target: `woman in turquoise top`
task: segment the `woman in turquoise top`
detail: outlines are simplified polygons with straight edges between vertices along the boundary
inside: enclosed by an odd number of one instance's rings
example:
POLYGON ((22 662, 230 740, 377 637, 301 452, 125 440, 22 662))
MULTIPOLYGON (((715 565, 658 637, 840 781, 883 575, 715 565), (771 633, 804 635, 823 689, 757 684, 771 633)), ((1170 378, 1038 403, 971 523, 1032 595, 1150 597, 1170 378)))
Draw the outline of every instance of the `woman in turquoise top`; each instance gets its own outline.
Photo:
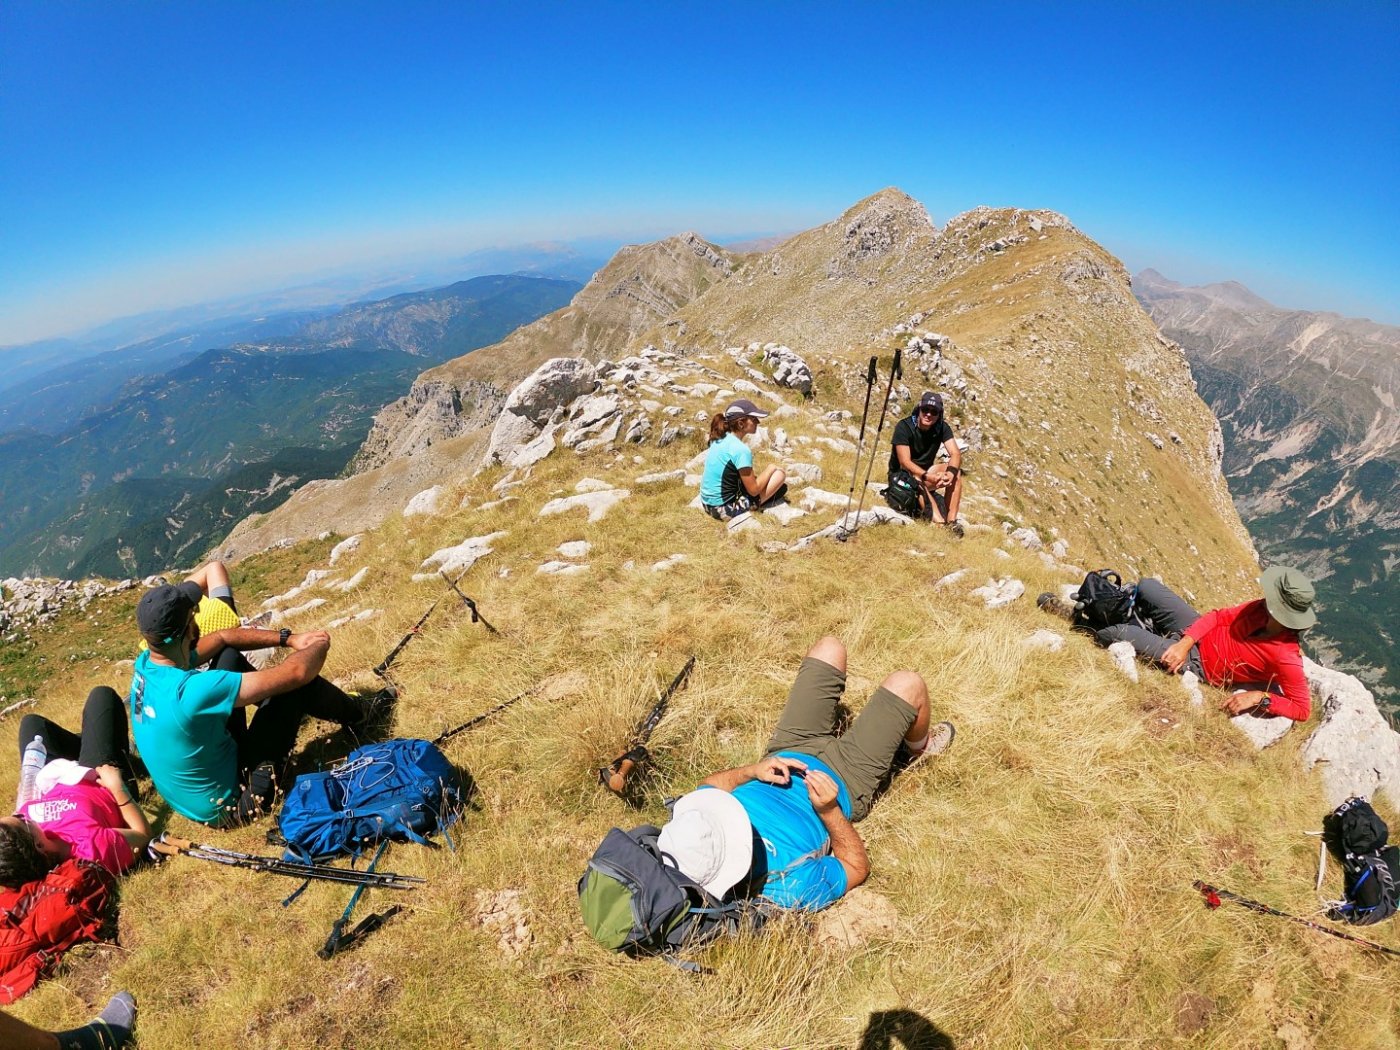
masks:
POLYGON ((701 499, 706 513, 717 520, 726 520, 752 509, 766 507, 782 500, 786 495, 785 472, 777 466, 770 466, 755 475, 752 452, 742 438, 757 431, 760 419, 769 415, 748 399, 739 399, 711 419, 708 450, 701 482, 701 499))

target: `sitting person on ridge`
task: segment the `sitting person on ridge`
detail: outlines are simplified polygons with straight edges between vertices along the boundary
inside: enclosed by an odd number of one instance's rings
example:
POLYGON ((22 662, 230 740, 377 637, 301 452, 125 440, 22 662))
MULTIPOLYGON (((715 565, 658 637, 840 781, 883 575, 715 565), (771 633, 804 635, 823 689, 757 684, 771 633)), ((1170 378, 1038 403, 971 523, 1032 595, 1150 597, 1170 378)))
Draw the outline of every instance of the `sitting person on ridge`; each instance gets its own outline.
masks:
POLYGON ((709 443, 700 488, 701 499, 705 512, 717 520, 726 520, 751 510, 765 508, 783 500, 786 495, 785 472, 777 466, 769 466, 756 475, 753 468, 753 454, 742 438, 757 432, 759 420, 769 415, 747 399, 738 399, 723 412, 715 414, 710 422, 709 443))
POLYGON ((958 516, 962 490, 962 453, 945 418, 942 396, 935 391, 925 391, 912 414, 898 422, 895 428, 888 466, 890 491, 911 490, 916 494, 918 516, 946 526, 959 537, 965 532, 958 516), (940 450, 947 451, 947 462, 936 461, 940 450), (940 497, 947 510, 940 509, 940 497))
POLYGON ((1127 640, 1141 656, 1175 674, 1189 669, 1212 685, 1237 691, 1220 705, 1231 717, 1248 712, 1261 716, 1281 716, 1301 722, 1310 718, 1311 696, 1303 668, 1299 634, 1316 623, 1313 585, 1299 570, 1278 566, 1267 569, 1259 579, 1265 596, 1236 606, 1199 614, 1164 584, 1150 578, 1139 581, 1135 611, 1140 621, 1105 627, 1094 634, 1103 646, 1127 640))
POLYGON ((33 765, 38 774, 30 785, 23 778, 15 816, 0 818, 0 884, 14 890, 47 874, 51 868, 70 857, 95 862, 116 876, 129 869, 151 838, 150 827, 131 790, 132 775, 127 740, 127 720, 123 702, 113 689, 102 686, 92 689, 84 708, 82 735, 77 735, 38 714, 26 714, 19 725, 19 743, 23 770, 33 765))
POLYGON ((247 822, 270 809, 278 781, 286 771, 302 718, 310 715, 362 733, 376 714, 374 700, 352 698, 319 675, 331 644, 324 630, 303 633, 234 627, 202 637, 195 616, 202 592, 198 581, 149 589, 137 606, 137 626, 150 648, 137 657, 128 701, 133 739, 158 791, 179 814, 208 825, 229 827, 247 822), (264 671, 234 671, 243 651, 274 646, 295 650, 282 664, 264 671), (243 708, 258 706, 250 724, 245 725, 243 708), (194 668, 212 659, 215 666, 203 672, 194 668))
POLYGON ((915 760, 944 751, 955 732, 949 721, 930 726, 929 694, 921 676, 900 670, 888 676, 844 735, 834 735, 836 708, 846 685, 846 648, 837 638, 824 636, 807 652, 762 761, 710 775, 699 788, 678 799, 656 842, 663 858, 718 898, 737 886, 741 896, 759 896, 782 907, 819 910, 867 879, 871 864, 855 824, 866 816, 881 785, 891 776, 898 757, 915 760))

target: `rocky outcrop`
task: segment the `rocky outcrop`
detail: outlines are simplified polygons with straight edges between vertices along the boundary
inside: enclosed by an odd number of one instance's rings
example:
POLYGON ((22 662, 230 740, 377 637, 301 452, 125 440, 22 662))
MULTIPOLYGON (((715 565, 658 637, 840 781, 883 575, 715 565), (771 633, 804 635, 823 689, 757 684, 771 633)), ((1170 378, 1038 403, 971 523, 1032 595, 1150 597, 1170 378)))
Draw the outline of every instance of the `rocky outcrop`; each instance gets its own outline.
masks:
POLYGON ((554 445, 537 442, 563 406, 593 390, 597 384, 594 367, 582 358, 556 358, 547 361, 512 391, 495 423, 482 465, 527 466, 548 454, 554 445))
POLYGON ((362 473, 396 459, 415 455, 431 445, 489 425, 496 419, 506 399, 506 392, 491 383, 470 381, 459 384, 439 379, 419 379, 405 397, 388 405, 376 416, 371 431, 351 465, 350 473, 362 473))
POLYGON ((1318 767, 1329 803, 1335 806, 1354 794, 1371 797, 1385 792, 1392 806, 1400 806, 1400 737, 1381 713, 1371 692, 1355 677, 1305 659, 1305 671, 1320 708, 1319 723, 1302 749, 1301 756, 1306 768, 1318 767))
POLYGON ((16 641, 22 632, 33 627, 52 623, 66 607, 72 606, 82 611, 96 598, 132 589, 140 584, 133 578, 112 583, 93 579, 79 581, 33 577, 23 577, 0 580, 0 637, 6 642, 16 641))

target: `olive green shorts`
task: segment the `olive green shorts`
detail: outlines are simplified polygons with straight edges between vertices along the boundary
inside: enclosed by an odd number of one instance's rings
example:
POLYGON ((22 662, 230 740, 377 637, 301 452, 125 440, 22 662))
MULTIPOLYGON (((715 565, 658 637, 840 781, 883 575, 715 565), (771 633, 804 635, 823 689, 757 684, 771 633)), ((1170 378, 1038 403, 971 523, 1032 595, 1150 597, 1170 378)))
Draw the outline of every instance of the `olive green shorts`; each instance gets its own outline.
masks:
POLYGON ((888 777, 899 746, 917 716, 915 709, 885 687, 878 687, 846 733, 834 735, 836 706, 845 691, 846 674, 821 660, 806 656, 802 663, 779 722, 765 749, 765 756, 781 751, 796 751, 816 757, 836 771, 850 793, 855 822, 866 816, 881 783, 888 777))

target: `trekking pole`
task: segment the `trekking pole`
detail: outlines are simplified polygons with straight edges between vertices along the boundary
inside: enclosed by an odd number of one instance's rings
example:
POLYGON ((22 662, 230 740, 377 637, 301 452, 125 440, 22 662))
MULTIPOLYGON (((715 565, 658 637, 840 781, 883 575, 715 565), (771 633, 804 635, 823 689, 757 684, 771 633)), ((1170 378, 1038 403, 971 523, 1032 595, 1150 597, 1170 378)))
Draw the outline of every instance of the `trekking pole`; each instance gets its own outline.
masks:
MULTIPOLYGON (((420 631, 429 618, 448 593, 444 592, 432 603, 424 614, 400 640, 379 664, 373 668, 373 673, 379 677, 387 679, 389 667, 408 644, 420 631)), ((474 620, 478 618, 474 603, 467 599, 457 587, 457 583, 468 570, 464 570, 455 581, 450 579, 440 570, 451 590, 466 601, 472 608, 474 620)))
POLYGON ((537 684, 511 698, 500 703, 488 710, 479 714, 457 726, 443 731, 431 742, 436 746, 440 746, 446 741, 459 734, 468 730, 524 698, 538 692, 542 688, 543 682, 537 684))
POLYGON ((872 451, 867 463, 867 469, 853 529, 848 520, 843 520, 842 529, 836 533, 836 538, 843 542, 850 538, 858 531, 860 518, 873 466, 879 447, 889 403, 889 398, 895 378, 902 378, 902 349, 896 349, 882 406, 872 451))
POLYGON ((488 621, 479 612, 476 602, 461 591, 456 582, 447 577, 446 572, 440 569, 440 574, 452 589, 470 610, 473 623, 479 622, 489 630, 492 634, 499 635, 499 631, 488 621))
MULTIPOLYGON (((360 884, 354 891, 342 915, 333 923, 332 930, 326 942, 317 954, 322 960, 328 960, 341 948, 346 927, 353 911, 368 884, 360 884)), ((364 871, 369 874, 375 872, 379 862, 388 847, 389 839, 384 839, 380 843, 375 855, 364 871)))
POLYGON ((661 694, 657 702, 640 724, 633 738, 633 744, 629 750, 598 771, 599 782, 615 794, 622 795, 625 791, 629 777, 637 767, 649 759, 649 753, 644 746, 661 720, 671 697, 685 684, 697 658, 692 654, 681 670, 661 694))
POLYGON ((866 378, 867 388, 864 408, 862 414, 853 473, 848 494, 848 500, 842 518, 843 522, 847 518, 854 495, 855 484, 858 475, 862 449, 871 396, 877 376, 877 357, 872 355, 870 359, 866 378))
POLYGON ((288 861, 279 858, 245 854, 204 844, 199 844, 164 833, 149 845, 152 852, 164 856, 181 855, 218 864, 309 881, 323 881, 354 885, 365 884, 384 889, 410 890, 426 882, 422 878, 391 873, 339 868, 325 864, 288 861))
POLYGON ((1400 957, 1400 951, 1284 912, 1257 901, 1242 897, 1231 892, 1197 880, 1193 884, 1204 896, 1207 907, 1212 910, 1216 909, 1224 902, 1230 902, 1260 913, 1286 919, 1322 933, 1353 942, 1389 955, 1400 957))

